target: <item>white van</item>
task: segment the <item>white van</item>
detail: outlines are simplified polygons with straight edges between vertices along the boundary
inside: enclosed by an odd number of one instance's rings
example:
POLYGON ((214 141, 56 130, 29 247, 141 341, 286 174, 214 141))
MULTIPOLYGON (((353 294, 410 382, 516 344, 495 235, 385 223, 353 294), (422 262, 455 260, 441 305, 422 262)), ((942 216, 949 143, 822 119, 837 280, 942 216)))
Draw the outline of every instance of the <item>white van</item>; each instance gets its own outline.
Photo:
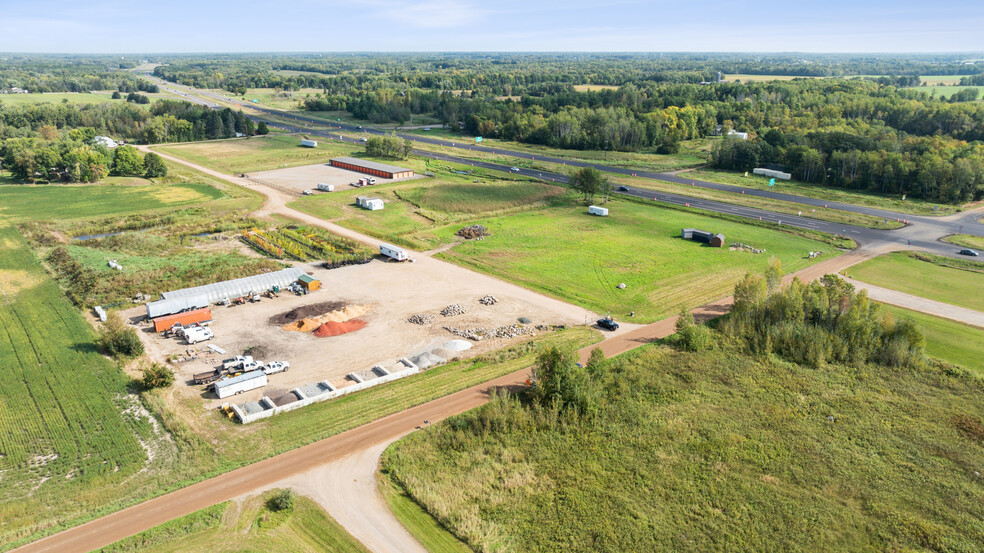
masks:
POLYGON ((193 327, 185 330, 184 335, 186 342, 190 345, 203 341, 212 339, 214 336, 213 332, 208 328, 202 327, 193 327))

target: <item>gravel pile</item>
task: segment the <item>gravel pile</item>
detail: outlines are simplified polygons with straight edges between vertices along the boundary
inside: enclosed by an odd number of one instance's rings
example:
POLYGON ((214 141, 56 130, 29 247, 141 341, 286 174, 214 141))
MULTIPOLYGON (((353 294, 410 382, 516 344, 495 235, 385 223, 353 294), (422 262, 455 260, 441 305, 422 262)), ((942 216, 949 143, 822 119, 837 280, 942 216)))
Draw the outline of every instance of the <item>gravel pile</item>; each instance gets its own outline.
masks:
POLYGON ((479 299, 479 303, 483 305, 490 306, 495 305, 498 301, 496 297, 490 295, 486 295, 479 299))
POLYGON ((459 352, 449 350, 445 348, 441 347, 433 349, 430 353, 436 356, 447 359, 451 359, 457 356, 459 352))
POLYGON ((422 369, 426 369, 445 362, 446 360, 429 352, 424 352, 415 356, 410 359, 416 366, 422 369))
POLYGON ((410 323, 420 325, 424 325, 432 323, 436 318, 434 315, 426 314, 416 314, 411 316, 406 320, 410 323))
POLYGON ((445 317, 449 317, 461 315, 465 313, 465 309, 462 305, 458 304, 450 304, 439 313, 445 317))
POLYGON ((535 329, 532 327, 515 324, 493 328, 479 328, 461 329, 454 327, 445 326, 444 329, 457 336, 468 339, 478 341, 497 338, 512 338, 522 335, 530 335, 535 333, 535 329))

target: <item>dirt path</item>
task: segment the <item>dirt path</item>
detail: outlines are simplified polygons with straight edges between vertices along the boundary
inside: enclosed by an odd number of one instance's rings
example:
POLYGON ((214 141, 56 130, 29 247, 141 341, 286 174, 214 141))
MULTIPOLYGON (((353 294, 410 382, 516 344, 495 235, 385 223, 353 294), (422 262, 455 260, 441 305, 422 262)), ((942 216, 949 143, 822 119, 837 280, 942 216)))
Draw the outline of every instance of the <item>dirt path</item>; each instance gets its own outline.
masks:
POLYGON ((984 328, 984 312, 977 311, 941 302, 936 301, 870 284, 850 278, 845 278, 858 289, 867 291, 871 299, 881 302, 944 318, 974 326, 984 328))

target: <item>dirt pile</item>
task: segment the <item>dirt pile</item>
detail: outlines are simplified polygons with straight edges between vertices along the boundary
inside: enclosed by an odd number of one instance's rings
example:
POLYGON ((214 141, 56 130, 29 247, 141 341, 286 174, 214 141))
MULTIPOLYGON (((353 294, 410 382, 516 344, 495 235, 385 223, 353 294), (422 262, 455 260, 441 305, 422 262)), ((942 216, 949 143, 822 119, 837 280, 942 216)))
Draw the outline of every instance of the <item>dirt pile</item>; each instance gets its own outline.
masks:
POLYGON ((321 323, 334 322, 344 322, 364 315, 372 309, 370 305, 348 305, 343 308, 331 311, 316 317, 317 321, 321 323))
POLYGON ((450 304, 439 313, 445 317, 449 317, 461 315, 465 313, 465 309, 462 305, 458 304, 450 304))
POLYGON ((490 234, 485 226, 481 225, 471 225, 460 229, 455 233, 459 236, 468 239, 481 239, 490 234))
POLYGON ((321 323, 317 319, 305 318, 294 322, 283 325, 281 328, 286 331, 309 332, 314 331, 321 323))
POLYGON ((271 317, 268 321, 271 325, 282 326, 297 321, 301 319, 317 317, 327 313, 343 309, 348 305, 344 302, 340 301, 328 301, 298 307, 271 317))
POLYGON ((331 337, 354 332, 363 328, 368 325, 365 321, 358 319, 354 319, 344 322, 336 322, 332 321, 321 324, 313 333, 316 337, 331 337))

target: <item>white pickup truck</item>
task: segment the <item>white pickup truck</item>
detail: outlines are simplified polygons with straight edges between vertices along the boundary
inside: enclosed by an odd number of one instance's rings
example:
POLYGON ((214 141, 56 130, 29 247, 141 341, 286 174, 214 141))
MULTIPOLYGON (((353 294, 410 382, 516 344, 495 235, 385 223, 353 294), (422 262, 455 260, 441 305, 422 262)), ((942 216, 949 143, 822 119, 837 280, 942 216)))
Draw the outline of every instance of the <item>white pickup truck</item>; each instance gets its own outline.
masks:
POLYGON ((232 358, 223 360, 222 364, 222 368, 227 370, 230 369, 236 369, 240 368, 244 364, 253 362, 253 356, 240 356, 242 355, 232 358))
POLYGON ((242 372, 248 372, 262 369, 264 366, 264 361, 250 361, 243 363, 242 368, 242 372))
POLYGON ((289 362, 285 361, 274 361, 264 366, 262 369, 265 374, 269 375, 281 372, 284 372, 288 370, 290 366, 289 362))

